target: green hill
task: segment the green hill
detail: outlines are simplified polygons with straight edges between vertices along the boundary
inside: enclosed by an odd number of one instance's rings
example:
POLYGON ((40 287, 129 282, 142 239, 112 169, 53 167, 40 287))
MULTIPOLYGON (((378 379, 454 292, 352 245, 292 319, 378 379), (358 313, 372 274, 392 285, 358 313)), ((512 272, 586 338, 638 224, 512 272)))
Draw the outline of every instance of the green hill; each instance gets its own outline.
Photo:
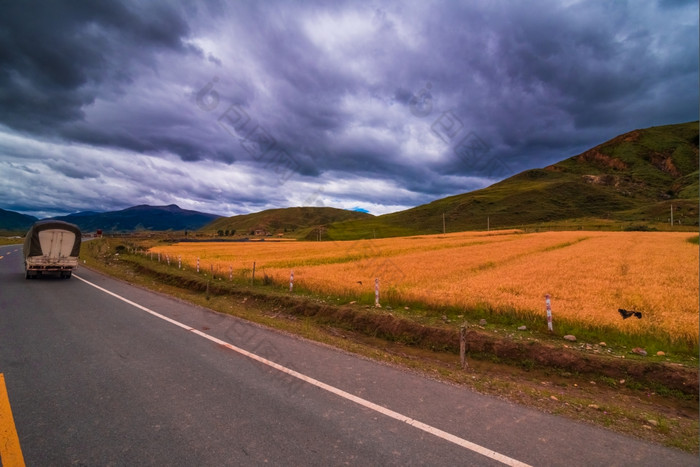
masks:
POLYGON ((371 218, 334 223, 326 230, 329 239, 347 239, 437 233, 442 232, 444 215, 446 231, 483 230, 487 228, 519 228, 565 222, 586 227, 615 224, 621 227, 626 223, 651 224, 666 223, 673 205, 675 220, 685 225, 698 225, 698 121, 631 131, 575 156, 544 168, 526 171, 483 189, 442 199, 407 210, 371 218))
POLYGON ((255 235, 256 230, 264 235, 286 234, 290 237, 306 239, 317 239, 319 229, 325 230, 328 225, 336 222, 354 219, 362 219, 373 218, 372 214, 327 207, 291 207, 293 208, 272 209, 256 213, 235 216, 218 219, 200 229, 201 232, 212 234, 222 233, 226 235, 247 235, 255 235))

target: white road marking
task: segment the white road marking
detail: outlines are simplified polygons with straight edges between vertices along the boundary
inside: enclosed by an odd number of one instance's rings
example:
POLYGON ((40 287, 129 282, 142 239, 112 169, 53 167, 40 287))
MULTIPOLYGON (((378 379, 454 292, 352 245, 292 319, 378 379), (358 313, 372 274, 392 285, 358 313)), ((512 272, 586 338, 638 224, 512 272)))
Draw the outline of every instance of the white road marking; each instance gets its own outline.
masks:
POLYGON ((413 427, 509 466, 518 467, 530 467, 529 465, 434 427, 357 396, 286 367, 193 328, 156 312, 95 284, 75 274, 74 277, 95 288, 124 302, 150 314, 220 345, 249 358, 329 392, 350 401, 391 418, 405 423, 413 427))

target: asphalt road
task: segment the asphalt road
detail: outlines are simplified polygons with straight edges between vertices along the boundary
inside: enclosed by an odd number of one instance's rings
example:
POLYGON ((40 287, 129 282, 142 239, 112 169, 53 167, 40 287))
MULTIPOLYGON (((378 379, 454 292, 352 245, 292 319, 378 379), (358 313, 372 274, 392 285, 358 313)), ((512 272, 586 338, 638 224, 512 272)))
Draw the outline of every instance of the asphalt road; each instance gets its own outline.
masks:
POLYGON ((190 465, 460 465, 613 466, 699 465, 694 456, 525 408, 267 329, 122 283, 81 267, 70 280, 50 279, 24 280, 20 246, 0 247, 0 371, 4 376, 20 444, 27 465, 190 465))

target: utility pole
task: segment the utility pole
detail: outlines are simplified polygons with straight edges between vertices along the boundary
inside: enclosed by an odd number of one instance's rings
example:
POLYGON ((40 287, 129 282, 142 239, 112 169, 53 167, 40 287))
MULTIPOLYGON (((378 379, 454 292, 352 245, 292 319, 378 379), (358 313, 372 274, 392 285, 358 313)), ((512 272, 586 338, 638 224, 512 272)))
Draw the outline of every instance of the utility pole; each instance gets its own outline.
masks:
POLYGON ((673 207, 671 203, 671 215, 670 220, 671 222, 671 226, 672 228, 674 223, 673 218, 673 207))

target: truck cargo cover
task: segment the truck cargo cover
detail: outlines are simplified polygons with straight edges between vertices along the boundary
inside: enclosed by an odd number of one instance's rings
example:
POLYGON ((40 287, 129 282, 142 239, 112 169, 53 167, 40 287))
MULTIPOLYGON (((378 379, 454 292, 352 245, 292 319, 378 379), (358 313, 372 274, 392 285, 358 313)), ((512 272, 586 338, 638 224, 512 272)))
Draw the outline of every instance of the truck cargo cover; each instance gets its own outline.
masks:
POLYGON ((82 234, 78 226, 63 221, 53 220, 44 220, 37 222, 30 228, 25 237, 23 252, 25 258, 32 256, 43 256, 43 252, 41 246, 39 236, 39 232, 53 229, 70 231, 75 234, 75 240, 70 255, 78 258, 79 254, 82 234))

